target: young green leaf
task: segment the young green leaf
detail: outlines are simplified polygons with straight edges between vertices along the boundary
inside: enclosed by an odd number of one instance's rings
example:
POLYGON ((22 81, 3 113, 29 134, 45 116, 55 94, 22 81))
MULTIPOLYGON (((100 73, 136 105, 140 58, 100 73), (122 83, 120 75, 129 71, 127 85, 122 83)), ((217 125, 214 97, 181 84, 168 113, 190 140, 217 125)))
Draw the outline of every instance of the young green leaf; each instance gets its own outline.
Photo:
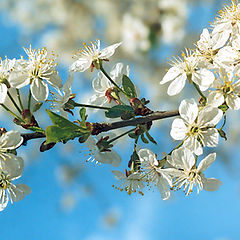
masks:
POLYGON ((134 85, 130 79, 125 75, 123 75, 122 79, 122 83, 123 89, 128 96, 128 97, 132 98, 137 97, 136 90, 134 85))
POLYGON ((118 105, 116 106, 115 106, 105 112, 105 116, 109 118, 115 118, 120 117, 124 114, 128 114, 127 113, 132 115, 133 113, 134 115, 134 111, 132 107, 131 106, 123 105, 118 105))

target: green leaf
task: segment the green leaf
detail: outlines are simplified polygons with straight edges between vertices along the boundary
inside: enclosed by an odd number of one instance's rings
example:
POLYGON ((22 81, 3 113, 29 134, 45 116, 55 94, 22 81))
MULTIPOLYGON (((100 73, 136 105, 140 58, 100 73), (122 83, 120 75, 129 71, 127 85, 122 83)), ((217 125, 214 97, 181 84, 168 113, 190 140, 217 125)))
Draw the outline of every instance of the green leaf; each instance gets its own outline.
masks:
POLYGON ((122 79, 122 83, 123 89, 127 95, 131 98, 137 97, 136 90, 134 85, 130 79, 125 75, 123 75, 122 79))
POLYGON ((150 143, 149 142, 145 137, 143 133, 141 136, 141 138, 142 142, 146 144, 150 143))
POLYGON ((46 135, 46 144, 51 143, 56 143, 61 141, 67 141, 73 139, 82 135, 82 133, 73 131, 69 131, 69 129, 67 128, 63 128, 56 126, 48 126, 46 129, 45 133, 46 135))
POLYGON ((55 113, 48 110, 46 110, 46 111, 51 119, 53 124, 56 126, 60 127, 61 128, 66 128, 70 130, 75 131, 87 132, 90 131, 86 129, 75 124, 63 117, 55 113))
POLYGON ((115 106, 105 112, 105 116, 109 118, 115 118, 120 117, 124 114, 130 113, 128 114, 134 114, 134 111, 132 107, 131 106, 123 105, 118 105, 116 106, 115 106))
POLYGON ((43 102, 39 102, 35 104, 33 108, 33 112, 37 112, 41 107, 43 104, 43 102))
POLYGON ((81 108, 79 112, 79 114, 81 118, 81 119, 85 124, 85 122, 87 118, 86 112, 86 108, 81 108))
POLYGON ((146 132, 146 135, 149 140, 150 141, 155 144, 157 145, 157 143, 154 139, 147 130, 146 132))

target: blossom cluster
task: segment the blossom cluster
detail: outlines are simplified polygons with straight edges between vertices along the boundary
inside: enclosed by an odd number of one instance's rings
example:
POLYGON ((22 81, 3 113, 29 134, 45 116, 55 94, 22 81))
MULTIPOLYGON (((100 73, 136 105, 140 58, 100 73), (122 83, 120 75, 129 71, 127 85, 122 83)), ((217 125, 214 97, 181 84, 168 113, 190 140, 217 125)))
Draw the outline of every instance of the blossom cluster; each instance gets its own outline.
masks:
MULTIPOLYGON (((157 144, 149 132, 155 118, 151 118, 155 112, 146 106, 150 101, 140 97, 140 92, 138 88, 130 79, 130 68, 119 62, 115 64, 109 74, 105 71, 103 64, 107 63, 115 52, 123 43, 119 42, 104 48, 100 47, 100 40, 86 44, 74 54, 74 61, 69 68, 69 76, 63 85, 56 68, 57 64, 56 60, 57 55, 44 48, 40 49, 24 48, 27 58, 1 60, 0 67, 0 103, 2 107, 15 117, 13 122, 24 128, 34 132, 33 138, 47 138, 40 147, 40 151, 46 151, 55 146, 58 142, 65 143, 76 138, 89 149, 89 157, 85 160, 102 164, 110 164, 114 167, 119 167, 121 163, 121 157, 113 148, 115 141, 127 135, 134 140, 133 152, 128 163, 128 169, 123 172, 116 170, 111 171, 119 183, 113 186, 120 191, 124 190, 129 194, 137 192, 143 195, 144 187, 157 187, 163 200, 169 199, 171 195, 171 190, 178 190, 182 188, 187 197, 196 188, 198 194, 201 190, 216 191, 222 183, 219 179, 205 177, 204 171, 216 160, 216 153, 211 153, 204 157, 206 147, 211 148, 217 147, 220 137, 227 138, 223 128, 226 122, 228 109, 236 110, 240 109, 240 13, 240 5, 233 1, 231 5, 224 8, 214 23, 212 32, 205 28, 194 50, 186 49, 181 58, 175 58, 171 66, 159 84, 171 82, 167 90, 168 96, 179 94, 187 83, 191 84, 200 96, 198 103, 193 98, 182 100, 175 118, 172 123, 170 135, 175 141, 180 141, 176 147, 160 158, 149 149, 139 147, 139 140, 146 144, 150 142, 157 144), (75 96, 71 89, 75 72, 94 71, 98 71, 97 75, 92 82, 94 93, 86 104, 78 103, 73 100, 75 96), (116 124, 88 122, 86 108, 100 109, 105 111, 105 117, 120 120, 116 124), (51 109, 55 111, 45 110, 54 124, 42 129, 33 115, 41 106, 44 102, 50 103, 51 109), (20 89, 29 86, 29 94, 27 107, 22 103, 20 89), (135 127, 119 135, 104 132, 127 126, 135 127), (69 113, 74 116, 73 109, 81 107, 79 113, 81 120, 68 121, 69 113), (6 104, 7 96, 11 101, 19 114, 14 113, 6 104), (12 95, 13 91, 17 92, 18 104, 14 99, 12 95), (37 103, 33 106, 31 101, 32 97, 37 103)), ((23 158, 16 156, 16 149, 23 144, 23 138, 19 132, 15 131, 7 132, 2 128, 0 140, 0 211, 5 208, 9 200, 16 201, 23 199, 31 191, 25 184, 13 185, 12 181, 20 177, 23 171, 23 158)))

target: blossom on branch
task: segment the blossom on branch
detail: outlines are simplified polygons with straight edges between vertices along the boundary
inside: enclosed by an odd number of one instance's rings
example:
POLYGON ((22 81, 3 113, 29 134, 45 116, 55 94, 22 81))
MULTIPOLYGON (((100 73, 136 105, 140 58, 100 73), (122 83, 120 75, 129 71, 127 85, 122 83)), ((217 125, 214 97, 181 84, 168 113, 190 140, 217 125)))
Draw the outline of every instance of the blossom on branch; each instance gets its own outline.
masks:
POLYGON ((112 56, 115 52, 115 49, 121 45, 121 43, 117 43, 105 48, 102 50, 100 50, 100 40, 96 40, 96 42, 90 42, 90 43, 89 47, 86 43, 83 44, 85 48, 80 49, 75 53, 74 57, 79 59, 77 59, 72 65, 71 64, 70 71, 79 72, 83 72, 89 68, 91 67, 91 72, 95 66, 98 70, 100 67, 100 60, 103 60, 108 61, 108 58, 112 56))
POLYGON ((183 147, 173 151, 170 157, 168 157, 168 162, 175 168, 168 168, 167 170, 174 180, 173 185, 173 189, 177 190, 183 187, 183 191, 185 192, 186 196, 190 194, 193 190, 194 186, 198 187, 197 188, 197 193, 203 189, 207 191, 214 191, 219 189, 219 185, 222 185, 222 182, 214 178, 205 178, 204 171, 214 162, 216 157, 216 153, 210 154, 201 161, 197 167, 196 159, 193 154, 189 149, 183 147))
POLYGON ((183 100, 179 107, 179 111, 181 118, 178 118, 173 121, 170 133, 173 139, 178 140, 183 140, 183 146, 191 150, 197 155, 201 155, 203 152, 203 147, 205 146, 212 147, 216 147, 218 143, 219 135, 217 130, 215 127, 222 118, 223 114, 220 109, 209 106, 199 109, 195 101, 193 99, 189 100, 183 100))
POLYGON ((43 101, 48 98, 49 90, 47 83, 54 87, 54 88, 58 89, 62 87, 62 82, 55 68, 57 64, 55 61, 56 57, 55 54, 49 54, 46 48, 36 50, 31 48, 31 45, 28 49, 23 48, 28 56, 28 60, 21 59, 17 61, 14 71, 10 73, 9 79, 10 85, 18 89, 30 84, 30 88, 33 98, 37 101, 43 101))

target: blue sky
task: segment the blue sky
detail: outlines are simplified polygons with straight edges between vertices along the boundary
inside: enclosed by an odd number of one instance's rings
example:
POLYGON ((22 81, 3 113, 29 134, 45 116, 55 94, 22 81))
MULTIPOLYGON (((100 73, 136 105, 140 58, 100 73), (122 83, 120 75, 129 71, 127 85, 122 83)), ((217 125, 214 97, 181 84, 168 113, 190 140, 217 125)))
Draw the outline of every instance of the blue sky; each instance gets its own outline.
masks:
MULTIPOLYGON (((172 199, 168 201, 162 201, 157 191, 146 191, 145 196, 135 195, 131 196, 113 189, 112 185, 115 181, 110 171, 112 168, 108 166, 95 166, 90 163, 86 163, 79 145, 74 145, 74 154, 65 154, 61 151, 62 145, 42 154, 31 163, 27 165, 23 176, 19 181, 24 182, 32 188, 32 193, 24 200, 13 205, 9 205, 0 215, 0 240, 4 239, 13 240, 40 240, 44 239, 59 240, 130 240, 134 239, 141 240, 189 240, 238 240, 240 236, 240 223, 239 219, 240 207, 240 182, 238 173, 233 174, 222 162, 217 161, 206 171, 206 176, 219 178, 224 183, 219 191, 211 193, 202 191, 198 196, 194 193, 186 199, 182 191, 174 193, 172 199), (85 169, 75 182, 63 187, 57 179, 59 165, 65 162, 69 164, 78 164, 85 169), (60 201, 65 194, 71 194, 77 198, 77 203, 74 209, 65 212, 61 206, 60 201), (115 216, 117 223, 111 227, 103 223, 105 218, 115 216)), ((1 56, 15 57, 22 53, 21 45, 27 46, 31 41, 20 42, 19 28, 13 25, 7 27, 1 16, 0 21, 0 34, 1 38, 0 51, 1 56)), ((213 15, 216 10, 213 5, 210 9, 201 3, 200 8, 194 8, 190 16, 191 20, 187 26, 188 30, 193 30, 200 33, 202 28, 208 25, 208 21, 213 19, 213 15)), ((239 147, 235 147, 230 155, 234 168, 239 169, 239 159, 238 155, 239 147)), ((163 141, 167 137, 166 133, 154 133, 161 143, 164 150, 170 147, 163 141)), ((125 147, 122 155, 123 159, 127 159, 131 150, 125 147)), ((28 155, 32 145, 24 147, 21 152, 28 155)), ((4 120, 0 121, 1 126, 13 126, 4 120)), ((167 48, 165 55, 171 55, 167 48)), ((32 39, 33 46, 37 36, 32 39)))

